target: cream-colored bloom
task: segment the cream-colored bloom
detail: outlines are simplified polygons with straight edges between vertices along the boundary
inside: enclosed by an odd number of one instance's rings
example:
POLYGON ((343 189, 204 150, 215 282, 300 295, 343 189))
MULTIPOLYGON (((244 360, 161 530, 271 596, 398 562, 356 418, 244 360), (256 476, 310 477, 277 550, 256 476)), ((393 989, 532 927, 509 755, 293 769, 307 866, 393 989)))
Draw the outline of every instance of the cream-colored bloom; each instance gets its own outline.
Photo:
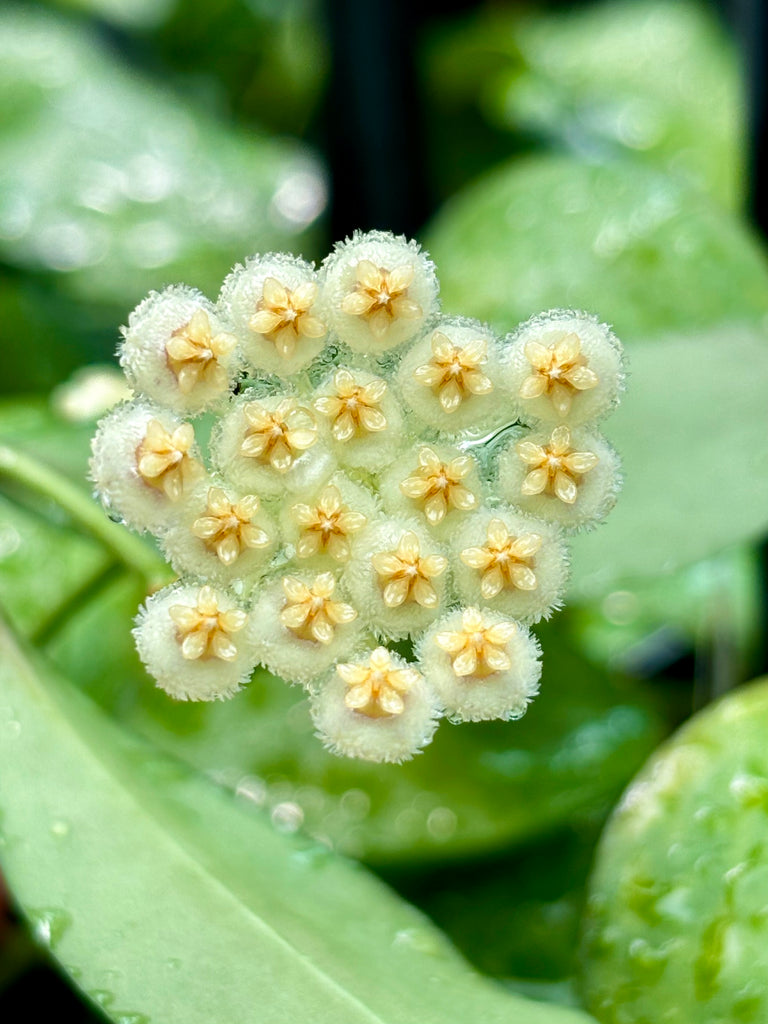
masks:
POLYGON ((316 641, 324 645, 329 645, 334 638, 334 627, 352 622, 357 618, 357 612, 351 605, 331 600, 335 587, 335 579, 331 573, 324 572, 317 575, 313 583, 309 586, 295 577, 283 577, 282 584, 286 600, 280 615, 281 624, 289 629, 300 639, 316 641))
POLYGON ((225 391, 228 385, 228 372, 223 364, 231 354, 236 344, 236 339, 230 334, 222 332, 214 334, 209 317, 205 310, 199 308, 187 323, 173 332, 165 347, 168 364, 177 379, 180 391, 186 396, 200 383, 215 391, 225 391))
POLYGON ((244 456, 269 465, 279 473, 287 472, 300 454, 314 445, 317 439, 317 426, 309 410, 300 405, 295 398, 284 398, 272 412, 262 404, 255 401, 246 405, 244 411, 247 426, 245 436, 240 446, 240 453, 244 456))
POLYGON ((450 612, 444 619, 434 624, 417 646, 420 671, 430 680, 444 709, 453 722, 484 721, 495 719, 508 720, 521 717, 537 691, 541 672, 540 649, 536 640, 524 626, 497 612, 470 607, 450 612))
POLYGON ((247 495, 235 502, 230 501, 225 491, 216 487, 208 489, 207 504, 204 515, 194 520, 191 526, 191 532, 204 543, 207 549, 214 552, 225 566, 231 566, 246 548, 259 549, 269 546, 270 538, 263 528, 252 522, 260 506, 259 498, 255 495, 247 495))
POLYGON ((454 413, 469 395, 488 395, 493 389, 493 383, 480 369, 487 361, 487 341, 482 338, 471 341, 463 345, 456 345, 440 330, 434 332, 431 341, 432 358, 428 362, 417 367, 412 374, 419 384, 432 389, 437 395, 442 409, 449 414, 454 413))
POLYGON ((443 461, 433 449, 424 446, 418 452, 418 466, 414 474, 403 480, 399 485, 402 494, 418 503, 430 525, 434 526, 440 523, 451 508, 463 511, 470 511, 478 506, 477 496, 462 483, 475 467, 471 456, 465 455, 458 456, 448 461, 443 461))
POLYGON ((375 265, 371 260, 363 259, 357 263, 355 288, 342 299, 341 308, 344 313, 365 318, 374 337, 380 339, 386 334, 392 322, 399 319, 420 319, 423 315, 422 307, 407 294, 415 276, 415 269, 412 263, 403 263, 391 269, 375 265))
POLYGON ((200 589, 195 605, 181 604, 172 605, 167 611, 176 628, 176 636, 183 658, 190 661, 216 659, 228 662, 234 661, 237 656, 237 647, 231 636, 244 628, 248 615, 239 609, 220 610, 216 592, 207 585, 200 589))
POLYGON ((519 391, 520 398, 530 400, 546 394, 560 418, 565 418, 570 411, 574 393, 591 389, 599 385, 599 378, 596 372, 587 365, 587 360, 583 354, 579 336, 573 332, 564 334, 558 340, 546 345, 539 341, 528 341, 523 349, 533 372, 523 382, 519 391))
POLYGON ((471 608, 463 610, 461 629, 440 632, 435 635, 434 640, 438 647, 450 655, 455 676, 483 678, 494 673, 508 670, 511 666, 511 660, 507 650, 507 645, 517 631, 517 626, 511 621, 488 623, 479 609, 471 608))
POLYGON ((384 604, 389 608, 397 608, 411 601, 427 609, 435 609, 439 603, 438 593, 431 581, 444 573, 447 567, 447 559, 438 553, 421 557, 420 540, 414 532, 405 531, 394 550, 373 555, 371 563, 378 576, 384 604))
POLYGON ((387 428, 387 420, 381 408, 381 402, 387 389, 387 382, 377 377, 365 384, 358 383, 352 371, 343 368, 334 373, 333 384, 335 394, 320 396, 314 402, 315 408, 330 421, 332 435, 337 442, 344 442, 368 433, 376 433, 387 428))
POLYGON ((538 582, 532 566, 533 558, 542 546, 542 535, 532 532, 512 536, 502 519, 493 518, 488 525, 486 542, 482 546, 466 548, 460 552, 461 561, 467 566, 481 573, 481 595, 486 600, 491 600, 503 590, 517 589, 527 591, 536 589, 538 582))
POLYGON ((344 505, 338 487, 330 483, 322 491, 315 506, 299 503, 291 507, 291 515, 301 531, 295 552, 299 558, 307 558, 317 554, 327 554, 337 562, 346 562, 350 556, 349 535, 360 531, 367 524, 367 517, 361 513, 353 511, 344 505))
POLYGON ((335 669, 348 688, 344 698, 345 707, 369 718, 393 717, 403 714, 408 692, 420 679, 420 674, 413 668, 398 667, 392 663, 390 652, 382 646, 374 650, 365 662, 339 664, 335 669))
POLYGON ((172 502, 178 501, 194 482, 200 479, 204 472, 202 465, 189 454, 194 442, 194 432, 191 425, 183 424, 168 432, 157 419, 149 419, 145 435, 136 452, 137 472, 147 485, 163 492, 172 502))
POLYGON ((552 494, 566 504, 574 504, 578 495, 578 487, 582 476, 595 468, 599 460, 596 454, 586 451, 575 451, 571 446, 571 434, 569 428, 561 425, 553 430, 548 445, 539 445, 529 441, 520 441, 515 446, 518 457, 530 468, 522 483, 522 495, 552 494))
POLYGON ((317 298, 318 288, 314 281, 306 281, 291 291, 276 278, 270 276, 264 281, 262 296, 258 304, 256 313, 250 318, 249 327, 256 333, 264 336, 275 345, 275 349, 284 360, 293 357, 299 338, 317 339, 325 336, 327 330, 325 324, 311 312, 317 298))

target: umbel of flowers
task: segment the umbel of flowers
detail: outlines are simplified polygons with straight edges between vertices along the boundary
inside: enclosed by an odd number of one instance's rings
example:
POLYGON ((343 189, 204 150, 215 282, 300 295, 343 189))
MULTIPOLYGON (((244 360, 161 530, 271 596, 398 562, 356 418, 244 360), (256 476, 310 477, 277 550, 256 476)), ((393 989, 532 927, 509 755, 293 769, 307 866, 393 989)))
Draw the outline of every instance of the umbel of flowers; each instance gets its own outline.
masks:
POLYGON ((216 304, 184 285, 153 293, 131 314, 120 345, 120 361, 136 397, 101 420, 93 442, 92 479, 108 512, 135 530, 154 533, 179 580, 149 598, 139 612, 134 633, 139 654, 158 686, 182 701, 231 698, 259 665, 307 690, 318 735, 333 752, 375 761, 401 762, 428 745, 442 716, 454 722, 520 718, 539 686, 540 647, 528 628, 560 606, 568 571, 567 535, 601 522, 617 498, 619 459, 595 426, 617 404, 623 385, 621 346, 608 328, 591 315, 558 309, 533 318, 503 340, 485 323, 440 312, 435 266, 414 241, 375 231, 338 244, 319 269, 289 254, 254 256, 227 276, 216 304))

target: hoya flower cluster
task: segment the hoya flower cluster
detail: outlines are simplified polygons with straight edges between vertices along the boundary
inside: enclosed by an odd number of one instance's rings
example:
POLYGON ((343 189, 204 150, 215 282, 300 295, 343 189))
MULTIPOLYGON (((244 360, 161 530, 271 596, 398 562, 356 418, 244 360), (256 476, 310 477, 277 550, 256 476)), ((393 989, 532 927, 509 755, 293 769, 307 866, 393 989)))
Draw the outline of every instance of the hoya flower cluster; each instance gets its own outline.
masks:
POLYGON ((334 752, 376 761, 401 762, 425 747, 443 715, 455 722, 518 718, 537 691, 541 671, 540 648, 528 628, 560 606, 567 576, 566 534, 602 520, 617 497, 618 458, 594 426, 618 401, 623 382, 621 347, 606 326, 586 314, 556 311, 531 320, 504 341, 482 322, 440 313, 435 266, 414 242, 376 231, 339 243, 320 269, 288 254, 256 256, 231 271, 215 304, 189 287, 174 286, 152 294, 130 315, 119 357, 135 397, 102 420, 93 443, 92 478, 108 511, 134 529, 155 534, 179 581, 150 597, 138 614, 135 636, 140 657, 161 688, 180 700, 228 698, 247 682, 257 664, 308 690, 316 731, 334 752))

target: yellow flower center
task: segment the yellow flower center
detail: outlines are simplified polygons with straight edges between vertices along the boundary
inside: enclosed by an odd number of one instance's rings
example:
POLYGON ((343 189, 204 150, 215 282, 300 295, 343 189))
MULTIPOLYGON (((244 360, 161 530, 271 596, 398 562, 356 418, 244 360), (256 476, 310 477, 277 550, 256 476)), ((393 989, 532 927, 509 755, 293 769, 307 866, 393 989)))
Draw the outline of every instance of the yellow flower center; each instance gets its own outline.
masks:
POLYGON ((205 310, 200 309, 195 312, 189 322, 174 332, 166 345, 166 355, 168 364, 178 381, 180 391, 184 394, 191 393, 199 382, 223 392, 228 386, 227 374, 220 362, 235 348, 236 340, 231 334, 221 333, 213 336, 209 318, 205 310))
POLYGON ((169 614, 176 627, 176 636, 185 660, 209 660, 215 658, 225 661, 233 661, 237 655, 237 648, 231 638, 232 634, 242 630, 247 620, 247 614, 239 609, 220 611, 215 590, 205 585, 199 592, 196 604, 191 606, 180 604, 169 607, 169 614))
POLYGON ((257 495, 248 495, 233 504, 221 488, 211 487, 208 492, 205 514, 194 521, 191 528, 192 533, 201 540, 209 550, 215 553, 224 565, 229 566, 237 560, 244 549, 250 548, 255 549, 266 547, 269 543, 269 537, 263 529, 253 524, 252 520, 259 508, 260 503, 257 495))
POLYGON ((241 454, 269 465, 278 472, 283 473, 287 471, 302 452, 311 447, 317 441, 317 426, 310 412, 292 399, 288 398, 281 401, 273 413, 256 401, 245 406, 244 413, 247 423, 246 433, 240 447, 241 454))
POLYGON ((294 354, 299 338, 319 339, 326 334, 326 326, 320 319, 312 315, 311 310, 317 296, 317 285, 313 282, 305 282, 292 291, 274 277, 269 277, 264 281, 262 297, 257 306, 257 310, 248 323, 253 331, 264 336, 274 344, 279 355, 287 360, 294 354))
POLYGON ((332 433, 335 441, 346 442, 354 437, 384 430, 387 425, 387 420, 380 408, 381 401, 387 389, 387 383, 378 377, 366 384, 357 383, 353 373, 346 369, 339 369, 334 376, 334 385, 335 395, 323 396, 316 399, 314 403, 316 409, 330 420, 332 433))
POLYGON ((560 425, 553 431, 548 445, 541 446, 529 441, 517 442, 516 449, 519 458, 531 468, 520 487, 523 495, 531 495, 545 493, 552 494, 566 504, 573 504, 578 496, 578 489, 582 476, 598 465, 598 456, 591 452, 579 452, 572 449, 570 429, 560 425))
POLYGON ((335 670, 348 687, 344 700, 346 708, 370 718, 394 717, 403 713, 408 692, 417 684, 421 677, 414 668, 396 668, 392 663, 390 652, 381 646, 372 652, 367 662, 338 664, 335 670))
POLYGON ((580 338, 574 333, 566 333, 548 346, 540 342, 530 341, 525 346, 525 355, 534 372, 523 381, 519 391, 520 397, 527 400, 547 395, 559 416, 566 417, 570 411, 574 395, 578 392, 594 388, 599 382, 599 376, 587 365, 587 361, 582 353, 580 338))
POLYGON ((420 505, 425 516, 430 525, 434 526, 440 523, 451 508, 467 512, 477 507, 477 496, 461 482, 472 471, 473 463, 471 456, 465 455, 459 456, 447 462, 443 462, 435 451, 425 446, 420 449, 418 455, 419 464, 414 474, 408 477, 400 483, 400 489, 403 494, 420 505))
POLYGON ((418 383, 433 390, 437 395, 441 406, 446 413, 450 414, 456 411, 464 401, 472 395, 482 396, 492 393, 494 383, 478 368, 487 362, 487 342, 482 339, 474 340, 462 346, 454 345, 446 335, 436 330, 431 339, 432 359, 414 370, 413 376, 418 383))
POLYGON ((341 304, 342 311, 348 315, 365 317, 375 338, 383 337, 392 322, 398 319, 420 319, 423 314, 422 307, 408 296, 408 290, 414 279, 414 266, 408 262, 390 270, 377 266, 368 260, 362 260, 357 264, 355 290, 346 295, 341 304))
POLYGON ((512 663, 506 646, 518 628, 512 621, 505 621, 489 625, 481 612, 473 608, 462 612, 462 629, 437 633, 434 639, 436 644, 451 657, 453 671, 459 678, 470 677, 481 679, 510 668, 512 663))
POLYGON ((402 536, 395 550, 388 552, 379 553, 372 556, 372 565, 378 576, 384 603, 390 608, 396 608, 408 602, 414 602, 425 608, 434 609, 439 605, 439 597, 431 580, 441 575, 447 567, 447 561, 443 556, 436 554, 421 557, 419 539, 413 532, 407 531, 402 536))
POLYGON ((190 424, 183 424, 169 433, 157 419, 151 419, 147 425, 145 436, 137 449, 137 470, 142 479, 150 486, 163 492, 172 501, 178 501, 191 484, 200 478, 204 472, 202 465, 188 454, 194 442, 194 431, 190 424))
POLYGON ((542 537, 535 533, 526 533, 516 537, 511 535, 502 520, 493 518, 488 525, 486 542, 484 546, 467 548, 460 553, 461 560, 465 565, 482 573, 481 582, 481 595, 486 600, 490 600, 502 591, 515 589, 529 591, 537 588, 537 578, 530 563, 542 545, 542 537))
POLYGON ((302 532, 297 545, 296 553, 299 558, 307 558, 320 553, 326 553, 337 562, 344 562, 349 559, 351 551, 348 536, 362 529, 366 525, 367 519, 363 514, 352 511, 343 504, 340 492, 336 486, 331 484, 324 489, 316 506, 297 504, 291 508, 291 514, 302 532))
POLYGON ((283 577, 282 585, 286 599, 279 618, 283 625, 301 639, 313 641, 325 645, 331 643, 335 634, 335 627, 352 622, 357 616, 357 612, 351 605, 333 601, 332 597, 335 587, 335 580, 330 572, 319 573, 310 587, 295 577, 283 577))

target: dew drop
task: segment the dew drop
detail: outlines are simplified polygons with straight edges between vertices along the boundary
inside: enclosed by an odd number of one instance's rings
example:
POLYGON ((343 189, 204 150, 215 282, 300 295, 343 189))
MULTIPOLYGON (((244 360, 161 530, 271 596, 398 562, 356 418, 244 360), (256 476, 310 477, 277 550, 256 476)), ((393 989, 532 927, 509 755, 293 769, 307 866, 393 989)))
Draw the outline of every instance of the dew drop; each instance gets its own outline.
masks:
POLYGON ((410 950, 432 956, 445 956, 445 948, 443 944, 435 933, 425 928, 414 927, 397 931, 392 942, 395 947, 404 947, 410 950))
POLYGON ((18 738, 21 733, 21 723, 12 718, 7 718, 7 719, 0 721, 0 738, 10 740, 18 738))
POLYGON ((287 833, 292 833, 297 831, 303 823, 304 819, 304 812, 298 804, 288 801, 286 802, 278 803, 272 810, 270 815, 273 826, 279 831, 287 833))
POLYGON ((109 990, 103 989, 96 989, 94 990, 88 990, 87 995, 99 1006, 106 1009, 115 1001, 115 994, 109 990))
POLYGON ((360 821, 367 817, 370 811, 371 803, 369 795, 361 789, 350 789, 343 794, 340 801, 342 811, 350 818, 356 821, 360 821))
POLYGON ((237 783, 235 790, 237 796, 250 801, 257 806, 263 806, 267 797, 267 786, 263 779, 257 776, 251 775, 245 775, 237 783))
POLYGON ((56 947, 72 922, 71 916, 62 909, 54 908, 42 908, 38 910, 30 910, 28 916, 34 938, 40 943, 52 949, 56 947))
POLYGON ((57 838, 64 838, 69 834, 70 828, 68 822, 61 820, 57 820, 51 823, 50 829, 51 833, 57 838))
POLYGON ((181 959, 173 957, 166 959, 166 967, 171 970, 179 970, 184 965, 181 959))
POLYGON ((427 829, 430 835, 436 840, 441 842, 450 839, 455 832, 457 827, 457 816, 450 808, 444 807, 437 807, 430 812, 427 818, 427 829))

